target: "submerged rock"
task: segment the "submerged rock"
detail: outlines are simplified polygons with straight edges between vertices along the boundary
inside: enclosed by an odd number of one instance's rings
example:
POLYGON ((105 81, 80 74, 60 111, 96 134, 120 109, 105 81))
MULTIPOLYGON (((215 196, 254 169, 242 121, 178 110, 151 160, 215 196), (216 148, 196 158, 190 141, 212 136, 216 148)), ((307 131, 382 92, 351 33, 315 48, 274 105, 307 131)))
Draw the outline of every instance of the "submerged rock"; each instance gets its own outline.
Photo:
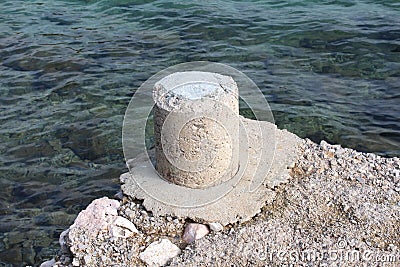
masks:
POLYGON ((103 125, 110 122, 104 119, 94 118, 88 121, 83 121, 77 122, 57 128, 55 135, 60 141, 62 148, 69 148, 82 160, 88 160, 96 162, 102 162, 102 159, 107 155, 121 155, 120 149, 113 142, 115 139, 115 131, 110 131, 106 132, 99 130, 99 125, 103 125))

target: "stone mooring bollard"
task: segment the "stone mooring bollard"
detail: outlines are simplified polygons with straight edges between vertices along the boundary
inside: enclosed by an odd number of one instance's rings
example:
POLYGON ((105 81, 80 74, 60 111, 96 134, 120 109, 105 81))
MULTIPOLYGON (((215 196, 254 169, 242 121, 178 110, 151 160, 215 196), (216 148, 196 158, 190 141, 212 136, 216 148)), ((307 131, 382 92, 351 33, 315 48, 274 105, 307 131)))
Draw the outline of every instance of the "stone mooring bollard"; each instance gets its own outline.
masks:
POLYGON ((176 72, 165 77, 155 84, 153 92, 153 98, 155 102, 154 113, 154 126, 156 158, 156 169, 161 177, 175 184, 191 188, 205 188, 217 185, 229 180, 237 173, 239 165, 239 105, 238 88, 234 80, 230 77, 214 73, 197 71, 188 71, 186 72, 176 72))
POLYGON ((205 223, 218 223, 224 226, 230 223, 249 221, 264 206, 272 203, 276 196, 275 188, 289 179, 289 167, 294 164, 301 141, 298 137, 284 130, 277 129, 276 125, 268 120, 272 114, 263 94, 247 76, 226 66, 222 70, 220 64, 198 62, 194 64, 184 64, 165 72, 158 73, 143 84, 135 94, 135 98, 130 103, 125 116, 123 129, 124 151, 129 172, 120 176, 122 192, 133 199, 143 200, 143 206, 155 215, 182 217, 205 223), (145 124, 152 109, 154 113, 154 132, 155 148, 136 155, 132 151, 138 146, 134 141, 139 137, 144 140, 145 124), (260 120, 253 120, 239 116, 239 88, 241 92, 240 98, 252 109, 260 120), (143 103, 148 107, 143 114, 143 103))

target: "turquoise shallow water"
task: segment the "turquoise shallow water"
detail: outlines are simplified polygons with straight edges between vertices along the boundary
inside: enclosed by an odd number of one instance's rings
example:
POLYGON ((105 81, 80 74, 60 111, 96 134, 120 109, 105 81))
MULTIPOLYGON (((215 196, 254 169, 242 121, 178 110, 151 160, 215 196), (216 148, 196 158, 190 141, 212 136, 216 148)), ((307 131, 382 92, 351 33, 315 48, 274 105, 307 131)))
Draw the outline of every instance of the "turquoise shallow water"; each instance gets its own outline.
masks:
POLYGON ((156 1, 50 1, 36 0, 28 1, 2 0, 0 4, 0 184, 2 191, 0 198, 0 265, 33 265, 52 257, 58 249, 57 241, 59 233, 71 224, 77 213, 94 198, 105 195, 112 196, 118 189, 118 175, 125 170, 121 142, 121 131, 124 111, 135 89, 150 76, 166 67, 187 61, 204 60, 225 63, 242 71, 257 83, 269 102, 279 127, 316 141, 325 140, 363 151, 374 152, 387 156, 400 156, 400 5, 398 1, 372 1, 365 0, 343 1, 156 1))

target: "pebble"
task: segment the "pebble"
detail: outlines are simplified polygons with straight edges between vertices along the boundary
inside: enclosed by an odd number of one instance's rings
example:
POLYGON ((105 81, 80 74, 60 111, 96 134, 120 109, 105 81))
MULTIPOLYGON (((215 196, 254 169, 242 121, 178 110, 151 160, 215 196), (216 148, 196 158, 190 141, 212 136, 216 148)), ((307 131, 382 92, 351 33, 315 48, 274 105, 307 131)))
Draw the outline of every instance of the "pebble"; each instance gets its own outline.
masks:
POLYGON ((117 192, 114 196, 114 198, 119 200, 123 200, 123 196, 124 198, 122 191, 117 192))
POLYGON ((191 243, 203 237, 209 233, 209 230, 207 226, 202 224, 196 223, 189 223, 186 227, 184 233, 181 239, 187 243, 191 243))
POLYGON ((324 140, 323 139, 320 143, 321 148, 325 150, 327 150, 329 146, 329 144, 324 140))
POLYGON ((75 257, 72 261, 72 265, 75 266, 80 266, 80 263, 78 259, 76 258, 75 257))
POLYGON ((66 238, 69 232, 69 229, 65 230, 60 234, 59 240, 59 243, 61 248, 61 252, 63 252, 67 253, 69 250, 67 245, 66 238))
POLYGON ((145 262, 149 266, 163 266, 167 264, 169 260, 178 255, 182 251, 168 239, 160 239, 162 240, 151 243, 143 252, 139 254, 140 259, 145 262))
POLYGON ((40 267, 53 267, 56 263, 55 259, 51 259, 51 260, 46 261, 41 264, 40 267))
POLYGON ((135 234, 139 233, 139 232, 136 227, 132 222, 125 218, 120 216, 117 216, 113 223, 109 226, 109 232, 111 237, 119 237, 126 238, 132 236, 135 232, 135 234))
POLYGON ((209 223, 210 230, 215 231, 215 232, 222 231, 223 229, 223 228, 222 224, 221 224, 217 222, 212 222, 214 223, 209 223))
POLYGON ((365 179, 359 176, 356 178, 358 182, 363 183, 365 183, 365 179))
POLYGON ((84 261, 86 265, 88 265, 92 263, 92 259, 91 255, 87 254, 89 255, 85 255, 84 257, 84 261))

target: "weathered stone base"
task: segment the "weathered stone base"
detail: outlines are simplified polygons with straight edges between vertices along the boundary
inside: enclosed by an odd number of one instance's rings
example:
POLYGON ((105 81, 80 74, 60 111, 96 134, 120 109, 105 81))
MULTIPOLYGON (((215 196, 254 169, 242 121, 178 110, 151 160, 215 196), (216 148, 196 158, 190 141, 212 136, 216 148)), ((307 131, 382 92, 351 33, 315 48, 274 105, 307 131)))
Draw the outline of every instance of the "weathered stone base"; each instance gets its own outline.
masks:
POLYGON ((240 165, 238 175, 242 175, 241 179, 229 189, 230 191, 216 199, 212 199, 205 205, 195 207, 185 204, 197 197, 200 201, 207 203, 206 197, 216 195, 219 187, 200 189, 185 189, 186 196, 179 196, 182 187, 170 183, 159 177, 146 155, 129 162, 130 172, 121 175, 122 190, 124 194, 137 199, 143 199, 145 208, 157 215, 170 215, 190 218, 199 222, 218 222, 224 225, 231 223, 248 221, 259 212, 264 205, 272 202, 275 197, 274 187, 288 181, 289 175, 288 168, 294 165, 296 158, 296 151, 301 139, 295 135, 284 130, 278 130, 273 123, 256 121, 242 118, 245 131, 242 136, 242 140, 248 140, 241 144, 240 165), (163 196, 172 196, 176 204, 172 204, 162 200, 163 196), (254 185, 257 181, 261 182, 259 186, 254 185))

